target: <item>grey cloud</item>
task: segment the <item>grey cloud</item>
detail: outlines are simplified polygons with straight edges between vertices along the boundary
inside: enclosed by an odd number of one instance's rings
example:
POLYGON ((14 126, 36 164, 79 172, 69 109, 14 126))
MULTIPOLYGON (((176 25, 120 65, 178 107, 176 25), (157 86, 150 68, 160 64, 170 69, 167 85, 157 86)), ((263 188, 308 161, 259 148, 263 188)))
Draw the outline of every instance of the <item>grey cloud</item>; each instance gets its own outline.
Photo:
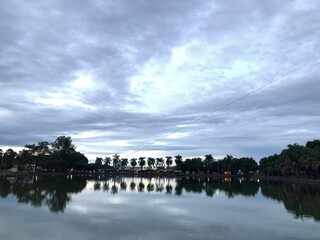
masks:
MULTIPOLYGON (((319 3, 315 1, 305 2, 299 7, 297 2, 255 1, 244 3, 181 1, 62 1, 57 0, 37 2, 5 1, 0 11, 0 119, 0 145, 22 146, 27 143, 45 140, 51 141, 60 134, 75 136, 84 131, 100 132, 99 136, 84 138, 76 138, 76 144, 87 147, 113 140, 127 141, 130 146, 113 146, 87 150, 91 154, 116 152, 134 150, 173 131, 179 126, 188 124, 220 107, 308 61, 317 57, 319 50, 319 3), (130 89, 132 78, 139 75, 149 61, 154 60, 159 63, 160 75, 171 57, 172 49, 192 42, 198 43, 189 48, 192 60, 181 67, 180 72, 187 74, 196 86, 180 85, 186 91, 190 101, 185 104, 178 94, 174 100, 182 103, 177 107, 154 114, 144 111, 144 99, 130 89), (71 90, 69 84, 80 70, 94 75, 97 85, 93 89, 71 90), (250 73, 228 75, 235 61, 248 64, 250 73), (66 102, 71 101, 69 105, 59 106, 45 102, 49 95, 59 96, 59 91, 66 102), (71 104, 78 102, 94 108, 88 108, 71 104), (126 109, 127 104, 135 106, 133 110, 126 109)), ((251 155, 257 158, 271 153, 292 142, 302 142, 319 136, 319 115, 316 110, 319 106, 319 61, 251 96, 203 119, 194 126, 182 129, 188 136, 163 140, 168 144, 151 146, 149 150, 166 151, 170 154, 180 154, 189 156, 206 154, 211 152, 217 154, 251 155)), ((152 91, 151 86, 142 90, 146 92, 152 91)))

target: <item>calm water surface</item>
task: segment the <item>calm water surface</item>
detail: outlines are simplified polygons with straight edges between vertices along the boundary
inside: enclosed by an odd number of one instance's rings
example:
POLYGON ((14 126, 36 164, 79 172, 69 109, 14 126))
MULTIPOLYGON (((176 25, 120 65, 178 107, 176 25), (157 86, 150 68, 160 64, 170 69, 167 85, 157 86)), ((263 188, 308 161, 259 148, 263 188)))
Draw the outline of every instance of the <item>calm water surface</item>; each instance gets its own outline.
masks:
POLYGON ((4 178, 0 180, 0 239, 13 239, 17 240, 40 239, 140 239, 146 240, 159 239, 163 240, 168 239, 320 239, 320 188, 315 186, 251 180, 209 179, 183 178, 179 179, 153 178, 87 178, 59 176, 61 177, 4 178))

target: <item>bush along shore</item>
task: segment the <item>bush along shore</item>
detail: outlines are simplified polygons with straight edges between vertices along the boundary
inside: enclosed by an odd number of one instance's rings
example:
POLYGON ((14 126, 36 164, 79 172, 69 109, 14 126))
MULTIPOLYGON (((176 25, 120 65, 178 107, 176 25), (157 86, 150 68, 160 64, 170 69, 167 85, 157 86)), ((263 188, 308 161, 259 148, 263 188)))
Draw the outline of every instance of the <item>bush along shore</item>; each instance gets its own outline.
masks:
POLYGON ((4 151, 0 148, 1 175, 13 175, 38 174, 70 174, 85 175, 89 174, 154 176, 201 176, 224 177, 243 177, 247 176, 281 180, 300 179, 299 181, 318 182, 312 179, 320 179, 320 140, 316 140, 308 141, 305 145, 293 144, 288 145, 286 149, 277 154, 262 158, 259 162, 250 157, 246 157, 236 158, 231 155, 227 155, 222 159, 216 159, 210 154, 203 157, 185 158, 179 155, 175 156, 158 157, 122 158, 117 153, 111 156, 101 157, 97 157, 94 163, 90 163, 84 154, 76 151, 76 147, 72 142, 71 137, 61 136, 51 143, 47 142, 41 142, 34 144, 27 144, 23 150, 16 152, 10 148, 4 151))

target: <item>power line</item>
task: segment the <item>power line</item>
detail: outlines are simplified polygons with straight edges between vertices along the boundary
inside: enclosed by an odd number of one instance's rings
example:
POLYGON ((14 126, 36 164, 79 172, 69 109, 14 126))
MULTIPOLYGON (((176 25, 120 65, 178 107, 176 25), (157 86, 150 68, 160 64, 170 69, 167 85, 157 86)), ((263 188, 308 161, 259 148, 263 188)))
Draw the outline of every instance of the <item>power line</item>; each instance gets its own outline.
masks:
POLYGON ((127 155, 123 158, 127 158, 132 155, 145 149, 162 140, 173 134, 182 130, 203 119, 208 117, 217 112, 251 95, 258 92, 267 87, 275 83, 292 74, 310 65, 320 59, 320 58, 316 58, 298 67, 287 73, 260 87, 248 93, 233 100, 209 113, 194 120, 187 124, 172 131, 157 139, 146 145, 127 155))
POLYGON ((27 205, 23 207, 15 211, 14 211, 11 213, 1 218, 0 217, 0 222, 1 222, 12 216, 17 214, 22 211, 29 206, 27 205))

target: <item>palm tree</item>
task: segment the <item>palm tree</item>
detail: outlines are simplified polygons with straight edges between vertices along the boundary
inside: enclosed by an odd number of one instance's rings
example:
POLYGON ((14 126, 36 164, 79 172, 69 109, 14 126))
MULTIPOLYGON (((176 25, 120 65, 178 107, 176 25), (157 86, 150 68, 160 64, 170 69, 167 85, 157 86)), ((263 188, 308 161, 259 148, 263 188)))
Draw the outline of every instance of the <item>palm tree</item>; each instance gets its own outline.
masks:
POLYGON ((149 167, 149 168, 153 167, 155 163, 155 159, 150 157, 147 159, 147 163, 149 167))
POLYGON ((120 160, 120 156, 118 154, 114 154, 112 157, 113 163, 114 168, 117 169, 118 168, 118 164, 120 160))
POLYGON ((130 160, 130 164, 132 167, 133 169, 137 164, 137 159, 133 158, 130 160))
POLYGON ((160 158, 156 158, 156 166, 161 166, 162 168, 164 164, 164 160, 161 156, 160 158))
POLYGON ((177 167, 177 168, 181 170, 183 162, 182 161, 182 156, 178 155, 176 156, 175 157, 175 163, 177 167))
POLYGON ((128 159, 127 158, 123 158, 122 160, 121 158, 121 164, 123 170, 128 164, 128 159))
POLYGON ((145 163, 145 157, 140 157, 138 161, 140 168, 141 166, 141 171, 145 165, 146 161, 145 163))
POLYGON ((172 158, 171 156, 166 156, 166 164, 170 170, 170 165, 173 163, 172 158))
POLYGON ((290 153, 290 157, 293 163, 292 164, 294 171, 297 175, 300 170, 300 163, 302 159, 300 158, 306 153, 306 149, 305 147, 295 143, 296 144, 291 145, 290 143, 288 146, 289 149, 288 149, 290 153))
POLYGON ((104 160, 104 164, 105 166, 110 167, 111 159, 110 157, 105 157, 104 160))

